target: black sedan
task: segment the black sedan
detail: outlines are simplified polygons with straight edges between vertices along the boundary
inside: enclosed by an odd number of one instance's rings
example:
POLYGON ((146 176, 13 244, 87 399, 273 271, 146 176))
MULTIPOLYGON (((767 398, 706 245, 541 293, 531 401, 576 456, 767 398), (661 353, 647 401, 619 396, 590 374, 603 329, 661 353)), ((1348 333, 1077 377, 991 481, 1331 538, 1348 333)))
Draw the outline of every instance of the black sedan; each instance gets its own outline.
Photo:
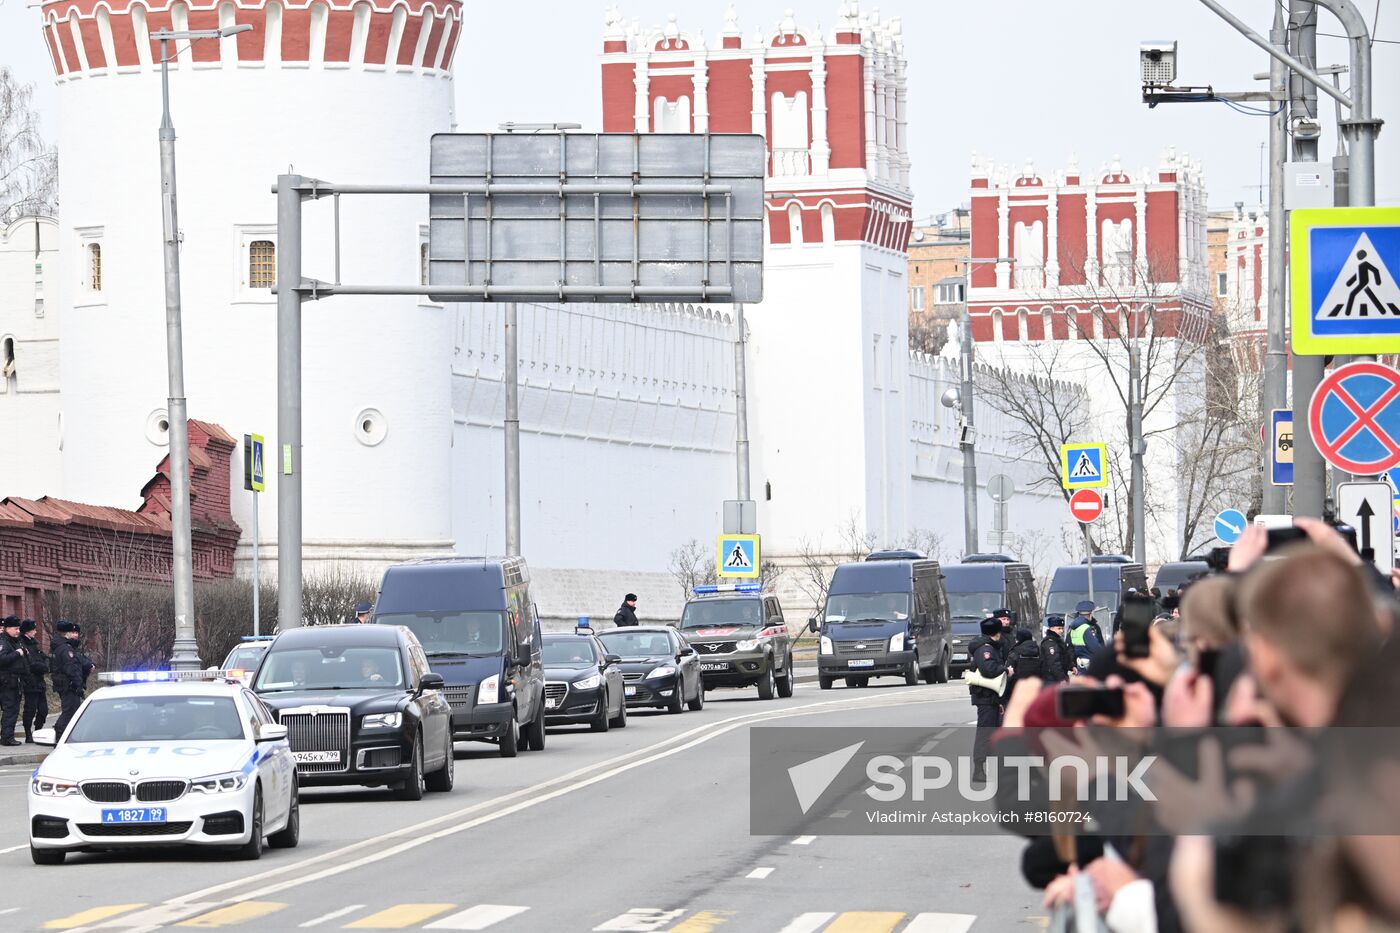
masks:
POLYGON ((450 792, 455 779, 450 706, 443 693, 443 676, 430 671, 422 647, 412 632, 401 626, 335 625, 297 628, 280 633, 265 654, 253 681, 253 689, 286 729, 302 787, 326 785, 390 786, 402 799, 419 800, 426 790, 450 792))
POLYGON ((594 732, 606 732, 611 727, 624 728, 628 722, 621 660, 618 656, 607 654, 600 641, 585 629, 578 634, 547 634, 543 636, 542 647, 545 681, 545 712, 547 724, 588 723, 594 732))
POLYGON ((679 633, 668 627, 622 627, 601 632, 598 637, 607 652, 621 657, 627 705, 633 707, 655 707, 667 709, 670 713, 680 713, 687 707, 699 711, 704 705, 704 692, 696 651, 679 633))

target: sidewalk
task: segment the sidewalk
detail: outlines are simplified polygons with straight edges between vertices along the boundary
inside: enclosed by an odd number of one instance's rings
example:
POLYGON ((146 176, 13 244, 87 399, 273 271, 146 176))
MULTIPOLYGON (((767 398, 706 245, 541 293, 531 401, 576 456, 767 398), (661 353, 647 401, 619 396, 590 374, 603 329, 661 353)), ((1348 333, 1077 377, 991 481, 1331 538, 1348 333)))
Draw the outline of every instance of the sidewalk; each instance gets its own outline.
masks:
POLYGON ((37 765, 47 756, 51 749, 45 746, 27 745, 14 747, 0 748, 0 766, 27 765, 37 765))

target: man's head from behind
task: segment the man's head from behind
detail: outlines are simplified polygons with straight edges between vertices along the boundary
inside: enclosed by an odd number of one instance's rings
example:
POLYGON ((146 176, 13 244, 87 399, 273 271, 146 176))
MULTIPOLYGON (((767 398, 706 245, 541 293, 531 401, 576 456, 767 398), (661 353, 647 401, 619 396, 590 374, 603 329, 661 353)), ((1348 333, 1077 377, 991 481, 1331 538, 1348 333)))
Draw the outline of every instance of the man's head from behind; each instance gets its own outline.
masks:
POLYGON ((1380 629, 1370 591, 1358 568, 1335 555, 1309 547, 1289 551, 1285 557, 1258 565, 1241 584, 1239 600, 1251 670, 1262 692, 1288 723, 1311 727, 1325 726, 1332 721, 1342 690, 1381 643, 1380 629))

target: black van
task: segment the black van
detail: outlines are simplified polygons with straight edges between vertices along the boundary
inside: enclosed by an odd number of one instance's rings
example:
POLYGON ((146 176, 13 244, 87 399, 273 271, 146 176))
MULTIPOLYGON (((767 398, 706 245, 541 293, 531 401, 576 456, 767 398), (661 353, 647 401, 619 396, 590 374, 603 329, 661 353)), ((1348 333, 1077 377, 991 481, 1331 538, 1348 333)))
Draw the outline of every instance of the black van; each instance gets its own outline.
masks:
POLYGON ((382 580, 372 620, 374 624, 401 625, 411 629, 422 645, 432 670, 444 677, 446 697, 451 704, 454 741, 496 741, 503 757, 514 757, 522 745, 534 751, 545 748, 544 674, 538 613, 530 596, 528 567, 522 557, 424 559, 388 567, 382 580))
POLYGON ((969 643, 980 634, 979 622, 1000 607, 1014 611, 1017 626, 1030 629, 1035 637, 1040 638, 1040 606, 1033 572, 1028 565, 999 554, 975 554, 967 556, 962 563, 942 566, 952 625, 952 666, 955 671, 967 667, 969 643))
MULTIPOLYGON (((1098 609, 1093 615, 1106 637, 1112 634, 1114 616, 1128 590, 1135 589, 1147 594, 1147 580, 1144 566, 1123 555, 1096 555, 1093 560, 1094 601, 1098 609)), ((1088 565, 1083 562, 1075 565, 1064 565, 1055 570, 1047 595, 1045 609, 1046 614, 1062 614, 1067 620, 1073 615, 1077 602, 1088 600, 1088 565)))
POLYGON ((872 676, 903 676, 907 685, 917 684, 920 674, 928 683, 947 683, 952 652, 948 604, 938 562, 893 552, 872 554, 865 562, 837 566, 827 594, 824 623, 812 618, 808 628, 821 633, 818 669, 820 689, 830 689, 837 678, 844 678, 848 687, 865 687, 872 676))
POLYGON ((1198 559, 1165 563, 1160 566, 1154 578, 1153 585, 1165 597, 1181 587, 1183 583, 1210 572, 1208 562, 1198 559))

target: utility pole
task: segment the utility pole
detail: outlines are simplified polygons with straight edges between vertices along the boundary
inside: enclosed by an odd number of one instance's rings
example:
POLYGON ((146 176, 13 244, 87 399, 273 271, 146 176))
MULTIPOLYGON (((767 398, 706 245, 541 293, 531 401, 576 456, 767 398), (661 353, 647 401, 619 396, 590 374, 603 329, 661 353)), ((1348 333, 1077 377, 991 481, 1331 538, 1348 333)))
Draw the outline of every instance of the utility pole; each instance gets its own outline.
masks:
POLYGON ((745 315, 743 302, 735 305, 737 333, 735 344, 736 425, 736 452, 737 500, 747 502, 751 497, 750 452, 747 412, 746 353, 747 340, 745 315))
MULTIPOLYGON (((977 479, 975 440, 973 379, 974 371, 974 348, 967 299, 967 286, 965 286, 960 328, 961 348, 960 356, 961 372, 960 398, 962 419, 959 438, 963 461, 964 520, 965 546, 967 555, 977 553, 979 539, 978 526, 977 479)), ((971 278, 969 267, 968 286, 971 278)))
MULTIPOLYGON (((1143 402, 1141 386, 1140 335, 1140 322, 1128 347, 1129 363, 1129 403, 1131 470, 1131 518, 1133 537, 1134 560, 1140 564, 1146 564, 1145 529, 1145 489, 1144 468, 1145 440, 1143 434, 1143 402)), ((1137 321, 1141 320, 1142 312, 1138 312, 1137 321)))
POLYGON ((171 492, 171 514, 172 574, 175 627, 171 670, 197 670, 200 666, 196 636, 193 582, 192 531, 187 402, 184 381, 180 262, 180 230, 178 222, 175 147, 176 137, 170 111, 169 77, 170 43, 223 37, 252 29, 251 25, 209 30, 175 32, 162 28, 155 35, 161 48, 162 118, 158 133, 161 179, 164 280, 167 348, 169 468, 171 492))
MULTIPOLYGON (((1287 252, 1287 223, 1284 198, 1288 111, 1284 97, 1288 91, 1288 69, 1281 60, 1270 57, 1269 91, 1276 99, 1270 103, 1276 109, 1270 120, 1269 153, 1269 247, 1267 341, 1261 409, 1262 422, 1271 426, 1273 410, 1286 408, 1288 369, 1286 332, 1287 310, 1285 291, 1287 252)), ((1264 445, 1261 467, 1263 513, 1281 514, 1287 511, 1285 488, 1271 483, 1272 443, 1272 438, 1264 445)), ((1279 50, 1287 50, 1287 33, 1281 7, 1275 5, 1270 41, 1279 50)))
POLYGON ((505 390, 504 443, 505 523, 506 556, 519 556, 521 551, 520 450, 519 428, 518 367, 518 305, 513 301, 505 304, 504 352, 505 356, 504 378, 505 390))
POLYGON ((276 190, 278 235, 277 277, 277 445, 274 460, 277 483, 277 546, 278 626, 283 630, 302 626, 302 381, 301 358, 302 334, 302 263, 303 177, 292 174, 278 175, 276 190))

